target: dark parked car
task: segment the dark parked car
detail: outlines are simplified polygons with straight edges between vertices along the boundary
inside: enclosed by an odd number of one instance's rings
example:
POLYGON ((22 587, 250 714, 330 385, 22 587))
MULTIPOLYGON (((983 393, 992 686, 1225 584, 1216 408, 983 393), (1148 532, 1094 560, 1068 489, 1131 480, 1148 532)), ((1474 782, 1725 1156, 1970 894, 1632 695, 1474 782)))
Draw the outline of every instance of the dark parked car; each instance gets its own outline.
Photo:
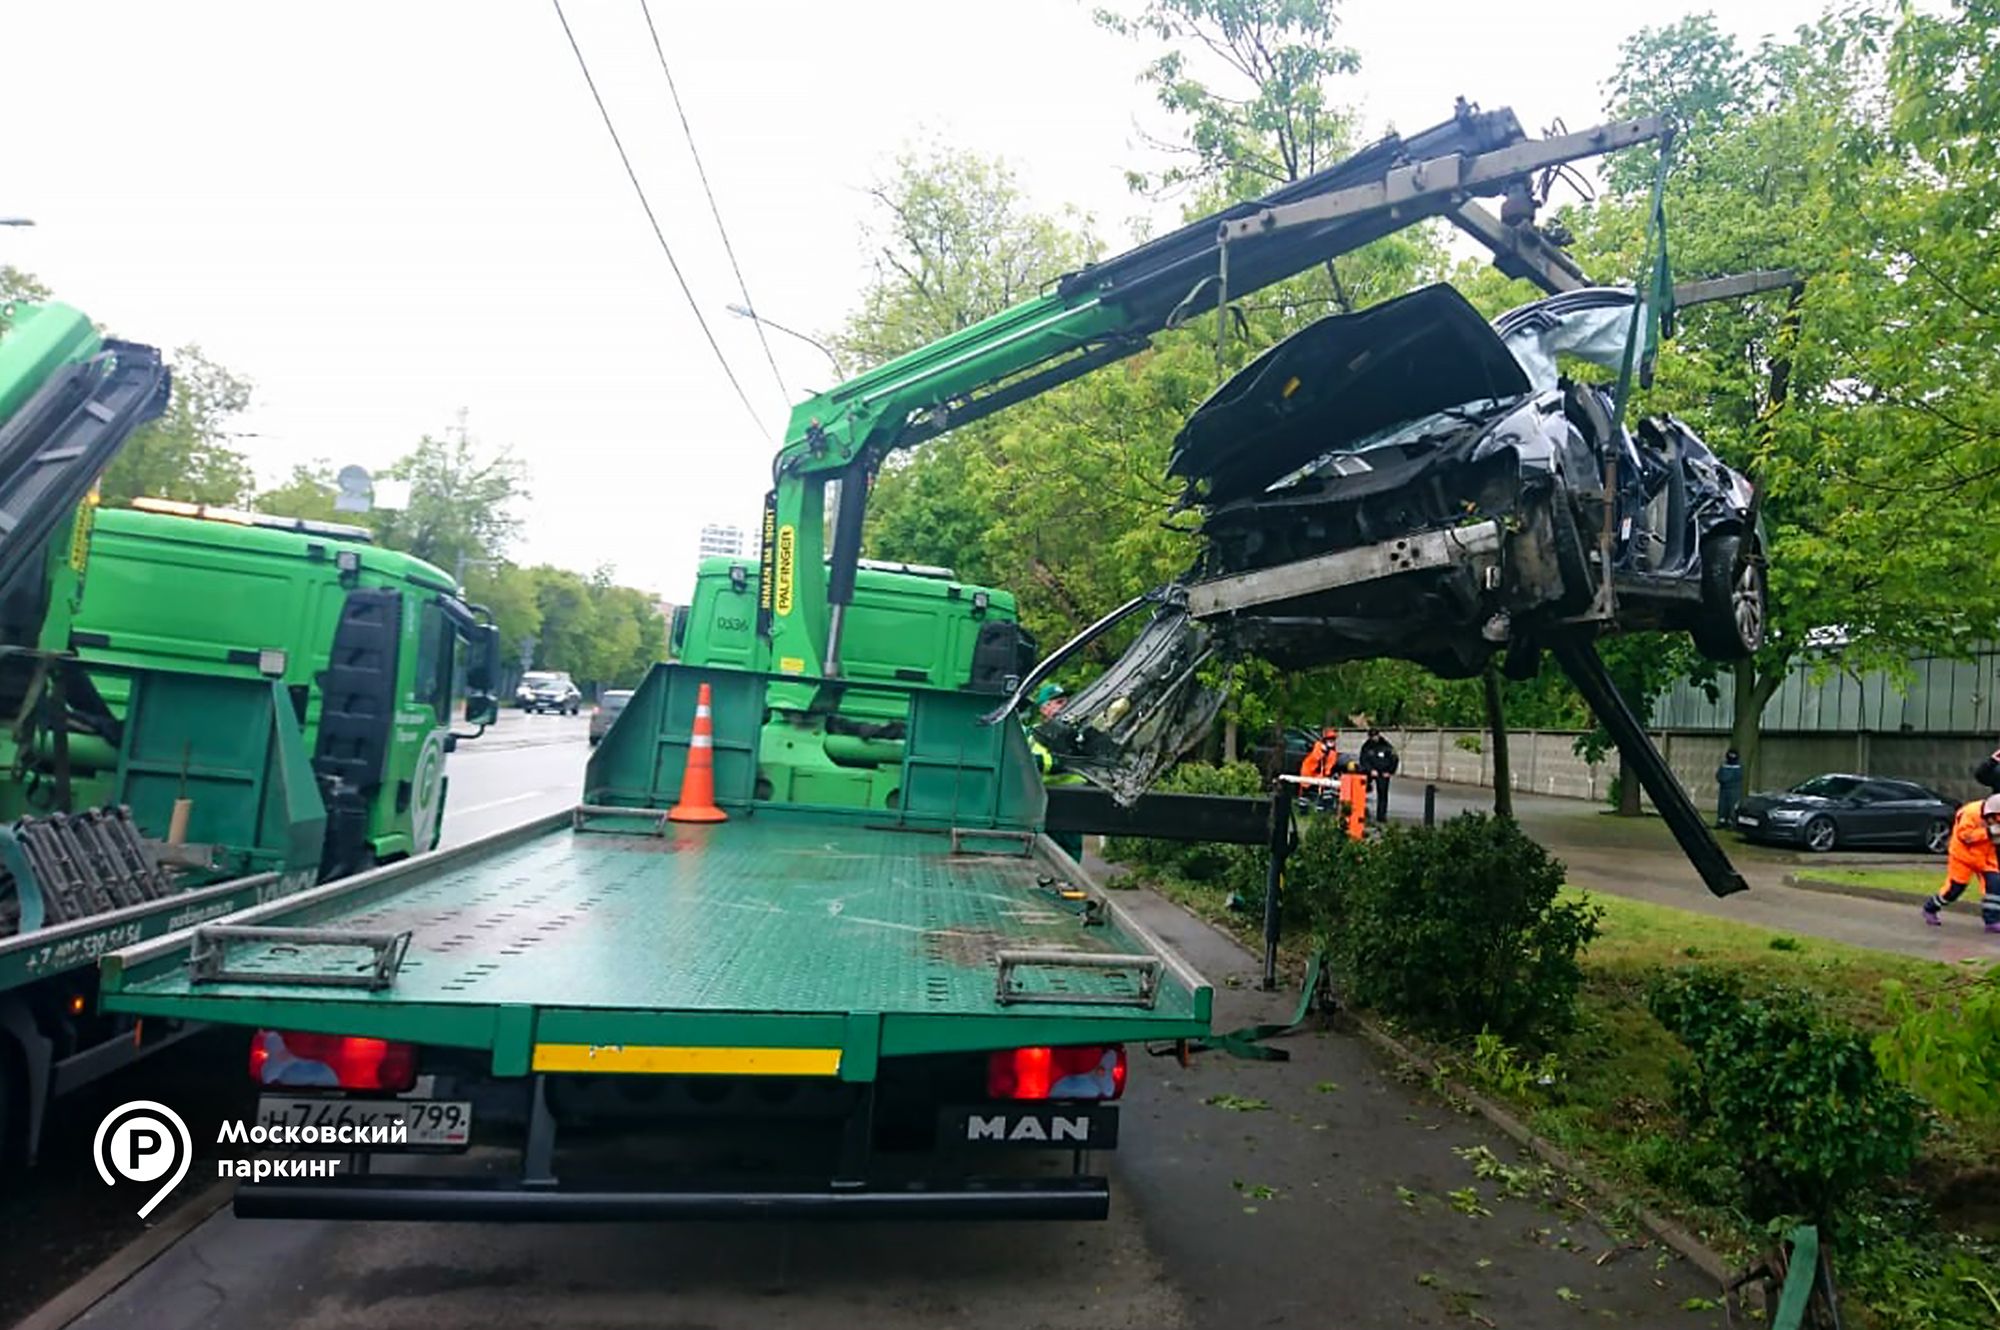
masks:
POLYGON ((600 742, 634 694, 634 690, 608 690, 602 693, 589 721, 588 736, 590 744, 594 745, 600 742))
POLYGON ((1178 435, 1168 469, 1187 484, 1180 506, 1200 512, 1199 548, 1188 576, 1108 616, 1037 669, 1039 678, 1124 614, 1151 607, 1154 615, 1122 659, 1036 732, 1064 763, 1129 799, 1201 734, 1218 708, 1211 665, 1249 654, 1290 670, 1353 659, 1403 657, 1446 677, 1471 677, 1503 651, 1511 674, 1532 674, 1542 645, 1558 635, 1632 629, 1684 629, 1710 659, 1742 659, 1763 644, 1766 621, 1765 567, 1753 488, 1680 421, 1665 415, 1614 425, 1612 391, 1562 374, 1560 358, 1619 369, 1633 322, 1633 292, 1590 287, 1531 303, 1488 324, 1455 290, 1441 283, 1353 314, 1324 318, 1265 351, 1202 403, 1178 435))
POLYGON ((1284 728, 1280 743, 1274 744, 1269 738, 1248 750, 1246 758, 1261 769, 1276 775, 1298 774, 1304 759, 1318 740, 1319 730, 1310 727, 1294 725, 1284 728))
POLYGON ((1740 804, 1735 815, 1736 830, 1750 840, 1799 845, 1812 852, 1826 852, 1842 846, 1899 846, 1944 853, 1957 805, 1926 787, 1911 782, 1847 774, 1825 774, 1806 780, 1786 791, 1751 795, 1740 804))

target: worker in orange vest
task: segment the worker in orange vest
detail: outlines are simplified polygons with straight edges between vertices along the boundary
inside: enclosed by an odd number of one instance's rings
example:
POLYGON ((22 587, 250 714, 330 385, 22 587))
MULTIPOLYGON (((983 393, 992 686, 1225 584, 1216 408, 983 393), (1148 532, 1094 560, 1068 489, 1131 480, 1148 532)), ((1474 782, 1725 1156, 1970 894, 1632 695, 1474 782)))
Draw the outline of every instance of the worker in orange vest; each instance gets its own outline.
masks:
POLYGON ((1940 910, 1960 897, 1976 878, 1982 887, 1981 911, 1986 933, 2000 934, 2000 851, 2000 793, 1964 804, 1956 814, 1949 841, 1947 880, 1943 890, 1923 903, 1926 924, 1941 927, 1940 910))
MULTIPOLYGON (((1300 776, 1307 779, 1332 779, 1336 774, 1341 760, 1338 750, 1338 732, 1333 726, 1325 726, 1319 739, 1307 753, 1301 765, 1300 776)), ((1331 805, 1333 800, 1332 787, 1302 787, 1299 800, 1302 805, 1310 803, 1323 808, 1331 805)))

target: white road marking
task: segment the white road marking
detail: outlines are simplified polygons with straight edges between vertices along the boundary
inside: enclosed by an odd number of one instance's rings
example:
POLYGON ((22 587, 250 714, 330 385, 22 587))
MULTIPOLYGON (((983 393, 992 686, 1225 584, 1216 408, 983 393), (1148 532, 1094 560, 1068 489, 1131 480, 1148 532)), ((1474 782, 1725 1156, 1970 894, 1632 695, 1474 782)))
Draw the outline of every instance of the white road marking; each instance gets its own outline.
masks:
POLYGON ((480 812, 531 799, 539 798, 556 792, 553 788, 525 792, 467 807, 454 807, 448 811, 462 816, 480 812))

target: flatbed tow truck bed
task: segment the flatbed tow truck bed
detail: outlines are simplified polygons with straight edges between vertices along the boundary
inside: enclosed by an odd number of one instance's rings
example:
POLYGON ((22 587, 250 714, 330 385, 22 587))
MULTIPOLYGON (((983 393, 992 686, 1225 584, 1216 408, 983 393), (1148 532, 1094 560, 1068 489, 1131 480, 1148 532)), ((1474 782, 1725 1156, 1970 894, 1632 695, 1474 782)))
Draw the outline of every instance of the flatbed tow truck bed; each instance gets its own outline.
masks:
MULTIPOLYGON (((1107 1212, 1107 1183, 1084 1172, 1090 1152, 1113 1146, 1128 1046, 1206 1036, 1213 992, 1202 978, 1086 880, 1080 868, 1012 810, 1040 793, 1018 726, 977 727, 982 698, 915 690, 904 796, 896 810, 802 808, 744 798, 726 823, 688 826, 664 819, 679 783, 639 791, 621 783, 621 768, 656 786, 685 756, 682 694, 720 673, 661 667, 628 706, 593 764, 590 805, 467 845, 376 870, 104 957, 103 1002, 124 1012, 417 1045, 422 1099, 460 1103, 469 1120, 522 1127, 520 1176, 436 1175, 434 1165, 469 1161, 418 1154, 310 1184, 258 1183, 239 1189, 238 1213, 274 1216, 549 1219, 854 1214, 1096 1218, 1107 1212), (821 1161, 771 1179, 676 1158, 657 1184, 636 1185, 628 1166, 721 1125, 772 1138, 826 1134, 821 1161), (994 1089, 993 1076, 1053 1049, 1102 1051, 1106 1094, 1068 1094, 1045 1070, 1030 1094, 994 1089), (650 1134, 610 1165, 557 1159, 556 1126, 586 1134, 610 1124, 650 1134), (973 1166, 1018 1157, 1023 1144, 1060 1150, 1072 1166, 1060 1177, 973 1166), (930 757, 923 735, 952 735, 949 757, 930 757)), ((755 759, 735 720, 763 715, 758 690, 718 691, 716 753, 722 802, 736 804, 733 756, 755 759)))
POLYGON ((739 1039, 815 1068, 863 1076, 878 1057, 994 1046, 987 1032, 999 1021, 1023 1044, 1058 1006, 1066 1036, 1136 1040, 1184 1037, 1208 1015, 1210 990, 1120 916, 1092 928, 1053 885, 1076 876, 1041 854, 953 852, 948 833, 858 827, 777 812, 718 826, 657 825, 659 819, 562 814, 436 857, 214 921, 223 926, 293 927, 412 935, 392 986, 319 988, 310 981, 361 975, 367 960, 355 946, 303 949, 285 941, 231 945, 226 965, 243 981, 195 982, 186 964, 188 933, 113 955, 104 968, 104 985, 121 1010, 164 1016, 251 1006, 266 1023, 491 1050, 496 1070, 582 1070, 571 1061, 668 1070, 654 1045, 739 1039), (1060 948, 1091 956, 1158 955, 1164 963, 1156 1003, 1143 1006, 1135 968, 1009 967, 1010 999, 999 996, 999 958, 1060 948), (282 985, 250 981, 263 971, 288 977, 282 985))

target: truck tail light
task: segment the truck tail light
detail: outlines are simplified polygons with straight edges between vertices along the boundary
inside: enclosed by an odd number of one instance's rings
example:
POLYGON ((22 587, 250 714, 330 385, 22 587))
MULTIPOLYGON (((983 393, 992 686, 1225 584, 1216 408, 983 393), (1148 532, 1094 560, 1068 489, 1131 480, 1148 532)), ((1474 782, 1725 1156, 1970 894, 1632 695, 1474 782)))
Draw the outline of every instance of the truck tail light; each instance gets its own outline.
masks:
POLYGON ((1077 1099, 1115 1099, 1121 1097, 1127 1075, 1127 1059, 1123 1045, 1065 1047, 1029 1047, 990 1053, 987 1068, 987 1097, 1009 1100, 1077 1099))
POLYGON ((250 1047, 249 1070, 251 1079, 260 1085, 406 1092, 414 1086, 417 1066, 416 1047, 411 1044, 372 1038, 311 1033, 258 1030, 250 1047))

